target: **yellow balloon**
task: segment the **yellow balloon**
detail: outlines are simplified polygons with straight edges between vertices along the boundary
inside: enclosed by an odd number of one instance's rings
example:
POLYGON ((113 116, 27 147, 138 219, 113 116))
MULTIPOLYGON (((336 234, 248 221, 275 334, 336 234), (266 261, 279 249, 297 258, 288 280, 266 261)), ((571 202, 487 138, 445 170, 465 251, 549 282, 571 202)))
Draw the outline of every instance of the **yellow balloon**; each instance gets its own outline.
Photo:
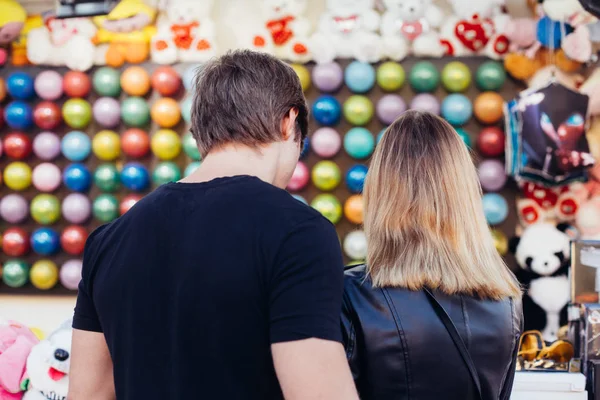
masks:
POLYGON ((171 160, 177 157, 181 151, 181 141, 179 135, 171 129, 161 129, 154 134, 151 140, 151 148, 153 153, 161 160, 171 160))
POLYGON ((31 327, 30 329, 33 333, 40 341, 44 339, 45 337, 45 336, 44 332, 40 329, 35 327, 31 327))
POLYGON ((508 240, 504 233, 496 229, 492 229, 491 231, 494 242, 495 247, 499 254, 503 256, 507 254, 508 248, 508 240))
POLYGON ((47 290, 53 288, 57 283, 59 278, 59 274, 57 265, 53 262, 49 260, 40 260, 34 263, 30 271, 30 280, 33 285, 37 288, 41 290, 47 290))
POLYGON ((291 66, 299 77, 303 91, 307 91, 310 88, 311 84, 311 78, 310 74, 308 70, 304 65, 298 64, 292 64, 291 66))
POLYGON ((113 131, 107 130, 102 130, 95 135, 92 141, 92 149, 95 155, 100 159, 106 161, 110 161, 114 160, 119 157, 120 153, 120 138, 118 134, 113 131))
POLYGON ((11 162, 5 169, 3 175, 4 181, 7 187, 14 190, 19 191, 27 189, 31 184, 31 179, 32 172, 30 166, 23 162, 11 162))

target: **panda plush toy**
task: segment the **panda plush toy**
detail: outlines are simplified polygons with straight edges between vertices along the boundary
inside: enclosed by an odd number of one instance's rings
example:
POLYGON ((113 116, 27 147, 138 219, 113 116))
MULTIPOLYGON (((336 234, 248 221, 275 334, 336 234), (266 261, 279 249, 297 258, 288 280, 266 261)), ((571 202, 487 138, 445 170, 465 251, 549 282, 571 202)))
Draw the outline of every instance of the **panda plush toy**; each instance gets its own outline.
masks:
POLYGON ((516 273, 517 277, 526 290, 523 297, 523 309, 525 330, 541 330, 544 340, 550 342, 555 341, 560 327, 567 324, 567 306, 570 300, 569 268, 570 264, 570 238, 565 232, 571 227, 566 224, 555 225, 548 223, 537 223, 530 226, 523 232, 522 236, 511 239, 510 248, 514 254, 520 267, 516 273))

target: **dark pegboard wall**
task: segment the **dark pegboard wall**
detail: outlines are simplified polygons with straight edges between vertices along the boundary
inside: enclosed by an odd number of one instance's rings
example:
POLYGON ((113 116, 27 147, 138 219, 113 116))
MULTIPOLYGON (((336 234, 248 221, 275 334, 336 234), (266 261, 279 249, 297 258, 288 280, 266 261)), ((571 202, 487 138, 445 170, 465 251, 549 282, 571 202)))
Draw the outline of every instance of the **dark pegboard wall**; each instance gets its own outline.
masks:
MULTIPOLYGON (((338 198, 343 207, 346 200, 352 195, 345 185, 344 178, 349 168, 356 164, 368 165, 369 159, 361 160, 352 159, 342 147, 341 151, 330 159, 338 165, 342 173, 342 183, 335 189, 330 192, 338 198)), ((514 206, 518 188, 510 178, 507 185, 499 192, 509 203, 509 214, 507 219, 496 227, 508 237, 513 236, 518 220, 514 206)), ((20 288, 11 288, 0 281, 0 294, 62 294, 73 293, 59 285, 45 292, 35 288, 30 284, 20 288)), ((431 59, 439 72, 450 61, 463 61, 470 69, 473 76, 480 65, 489 59, 483 58, 445 59, 431 59)), ((416 94, 408 83, 408 74, 415 63, 423 60, 411 58, 401 63, 407 73, 407 81, 398 92, 408 105, 416 94)), ((30 251, 28 255, 20 258, 31 264, 40 259, 52 259, 59 267, 68 260, 76 258, 61 251, 57 255, 49 257, 37 255, 30 251)), ((151 174, 159 160, 151 153, 140 159, 130 159, 122 153, 116 163, 118 167, 129 161, 137 161, 143 163, 151 174)), ((514 98, 525 86, 508 78, 500 92, 505 101, 514 98)), ((476 164, 482 158, 477 155, 475 145, 478 134, 484 126, 472 118, 463 128, 468 132, 474 147, 476 164)), ((5 78, 16 70, 22 70, 34 77, 40 72, 51 68, 29 66, 21 68, 6 67, 0 71, 0 77, 5 78)), ((337 230, 341 240, 350 232, 361 228, 343 217, 337 225, 337 230)), ((309 204, 320 191, 311 183, 303 190, 296 193, 305 198, 309 204)), ((385 126, 375 117, 365 126, 375 137, 385 126)), ((83 163, 87 166, 92 174, 99 165, 107 162, 98 159, 92 153, 83 163)), ((376 85, 372 90, 365 94, 373 102, 374 108, 385 92, 376 85)), ((29 216, 24 222, 18 225, 29 234, 41 226, 29 216)), ((333 128, 343 137, 353 126, 342 117, 341 122, 333 128)), ((173 161, 180 167, 182 174, 185 168, 192 160, 183 152, 173 161)), ((341 104, 354 93, 344 86, 334 95, 341 104)), ((306 93, 310 105, 322 94, 312 84, 306 93)), ((310 170, 321 158, 312 151, 303 160, 310 170)), ((473 81, 465 94, 472 102, 481 93, 473 81)), ((92 138, 95 133, 104 129, 93 121, 84 131, 92 138)), ((61 202, 71 191, 62 185, 53 193, 61 202)), ((20 193, 30 202, 39 192, 32 186, 20 193)), ((71 224, 62 218, 51 227, 59 233, 71 224)), ((61 155, 53 162, 63 171, 71 162, 61 155)), ((182 121, 173 129, 181 136, 188 132, 188 126, 182 121)), ((91 231, 101 223, 93 218, 81 225, 91 231)), ((33 168, 43 162, 32 154, 25 162, 33 168)), ((87 194, 91 201, 103 192, 93 185, 87 194)), ((152 90, 145 98, 150 105, 162 96, 152 90)), ((132 192, 122 188, 113 195, 120 201, 132 192)), ((440 102, 449 94, 441 86, 434 94, 440 102)), ((61 137, 72 130, 63 123, 55 132, 61 137)), ((1 172, 12 161, 5 154, 0 159, 1 172)), ((26 132, 32 140, 42 130, 35 127, 26 132)), ((145 129, 151 136, 159 127, 152 122, 145 129)), ((311 117, 310 128, 311 133, 322 127, 311 117)), ((12 225, 0 218, 0 234, 12 225)), ((142 65, 150 74, 159 66, 148 63, 142 65)), ((181 74, 191 66, 182 64, 173 67, 181 74)), ((0 131, 0 140, 12 130, 5 125, 0 131)), ((4 196, 12 191, 3 184, 0 188, 0 196, 4 196)), ((99 96, 92 91, 86 99, 92 104, 99 96)), ((128 128, 122 122, 114 131, 121 134, 128 128)), ((174 97, 179 103, 187 94, 183 91, 174 97)), ((68 99, 64 96, 55 102, 61 106, 68 99)), ((0 252, 0 264, 10 258, 0 252)), ((63 68, 52 68, 62 75, 68 71, 63 68)), ((509 254, 506 259, 510 266, 514 266, 514 261, 509 254)), ((343 70, 351 61, 339 61, 343 70)), ((122 93, 118 100, 123 101, 128 96, 122 93)), ((306 67, 312 72, 314 65, 310 64, 306 67)), ((40 99, 29 102, 33 107, 40 99)), ((10 99, 8 97, 1 106, 5 106, 10 99)), ((94 69, 88 74, 93 77, 94 69)))

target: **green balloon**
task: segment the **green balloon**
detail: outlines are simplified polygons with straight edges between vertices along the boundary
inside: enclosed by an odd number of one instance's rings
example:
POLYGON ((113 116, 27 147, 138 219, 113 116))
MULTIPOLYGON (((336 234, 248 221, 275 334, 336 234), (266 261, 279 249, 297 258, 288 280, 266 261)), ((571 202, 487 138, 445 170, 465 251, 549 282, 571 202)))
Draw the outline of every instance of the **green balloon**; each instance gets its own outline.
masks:
POLYGON ((175 182, 181 179, 181 171, 177 164, 173 162, 169 161, 165 161, 158 164, 155 168, 153 172, 152 178, 154 183, 158 186, 171 182, 175 182))
POLYGON ((25 285, 28 281, 29 275, 29 265, 25 261, 17 259, 13 259, 5 262, 2 269, 2 279, 4 283, 8 286, 15 288, 21 287, 25 285))
POLYGON ((150 120, 150 110, 146 101, 140 97, 129 97, 122 102, 121 109, 121 116, 123 121, 129 126, 140 128, 146 126, 150 120))
POLYGON ((375 140, 371 132, 364 128, 356 127, 349 130, 344 138, 343 145, 346 152, 352 157, 356 159, 363 159, 369 157, 375 149, 375 140))
POLYGON ((184 177, 187 177, 193 173, 201 164, 201 162, 197 161, 193 161, 195 162, 192 162, 185 168, 184 173, 184 177))
POLYGON ((83 129, 87 127, 91 121, 92 115, 92 109, 89 103, 85 100, 77 98, 67 100, 63 105, 62 110, 63 119, 68 126, 75 129, 83 129))
POLYGON ((93 87, 97 94, 101 96, 117 97, 121 94, 120 76, 119 72, 113 68, 107 67, 102 67, 97 70, 94 74, 93 79, 93 87))
POLYGON ((30 205, 30 212, 34 220, 40 224, 47 225, 53 224, 59 219, 61 214, 59 201, 56 196, 48 194, 41 194, 34 197, 30 205))
POLYGON ((434 92, 438 88, 440 81, 440 75, 434 64, 428 61, 422 61, 415 64, 411 70, 409 76, 409 82, 414 91, 418 93, 434 92))
POLYGON ((119 189, 120 185, 120 175, 118 170, 114 164, 106 163, 108 164, 101 164, 96 170, 94 174, 94 184, 103 192, 108 192, 110 193, 115 192, 119 189))
POLYGON ((102 194, 95 199, 93 203, 93 214, 96 219, 103 223, 110 222, 115 219, 119 216, 119 205, 117 199, 113 195, 107 194, 102 194))
POLYGON ((311 206, 322 214, 326 218, 332 223, 335 224, 339 222, 342 216, 342 208, 341 204, 338 199, 334 196, 330 194, 320 194, 315 197, 311 203, 311 206))
POLYGON ((405 72, 403 67, 399 64, 395 62, 390 61, 382 64, 378 67, 376 77, 378 85, 386 92, 391 92, 399 90, 403 86, 405 79, 405 72))
POLYGON ((442 83, 448 92, 455 93, 467 90, 471 82, 471 73, 468 67, 464 63, 457 61, 453 61, 445 65, 442 71, 442 83))
POLYGON ((472 143, 469 135, 464 129, 460 128, 455 128, 456 131, 465 144, 466 146, 470 148, 472 143))
POLYGON ((343 111, 345 117, 350 124, 360 126, 368 124, 371 120, 373 116, 374 110, 373 104, 369 98, 362 95, 352 95, 344 102, 343 111))
POLYGON ((497 91, 501 89, 506 79, 506 72, 502 64, 496 61, 486 61, 476 70, 476 84, 479 89, 483 91, 497 91))
POLYGON ((191 133, 188 133, 183 136, 183 147, 184 151, 189 158, 195 161, 201 160, 201 156, 196 142, 191 133))

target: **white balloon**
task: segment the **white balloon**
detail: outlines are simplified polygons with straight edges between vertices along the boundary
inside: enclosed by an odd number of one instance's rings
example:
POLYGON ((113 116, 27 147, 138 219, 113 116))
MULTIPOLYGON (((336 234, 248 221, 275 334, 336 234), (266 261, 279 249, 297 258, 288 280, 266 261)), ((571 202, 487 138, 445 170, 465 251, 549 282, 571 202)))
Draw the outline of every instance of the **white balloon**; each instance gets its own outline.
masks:
POLYGON ((343 249, 347 256, 353 260, 365 260, 367 253, 367 245, 366 236, 363 231, 355 231, 348 234, 345 238, 343 244, 343 249))

